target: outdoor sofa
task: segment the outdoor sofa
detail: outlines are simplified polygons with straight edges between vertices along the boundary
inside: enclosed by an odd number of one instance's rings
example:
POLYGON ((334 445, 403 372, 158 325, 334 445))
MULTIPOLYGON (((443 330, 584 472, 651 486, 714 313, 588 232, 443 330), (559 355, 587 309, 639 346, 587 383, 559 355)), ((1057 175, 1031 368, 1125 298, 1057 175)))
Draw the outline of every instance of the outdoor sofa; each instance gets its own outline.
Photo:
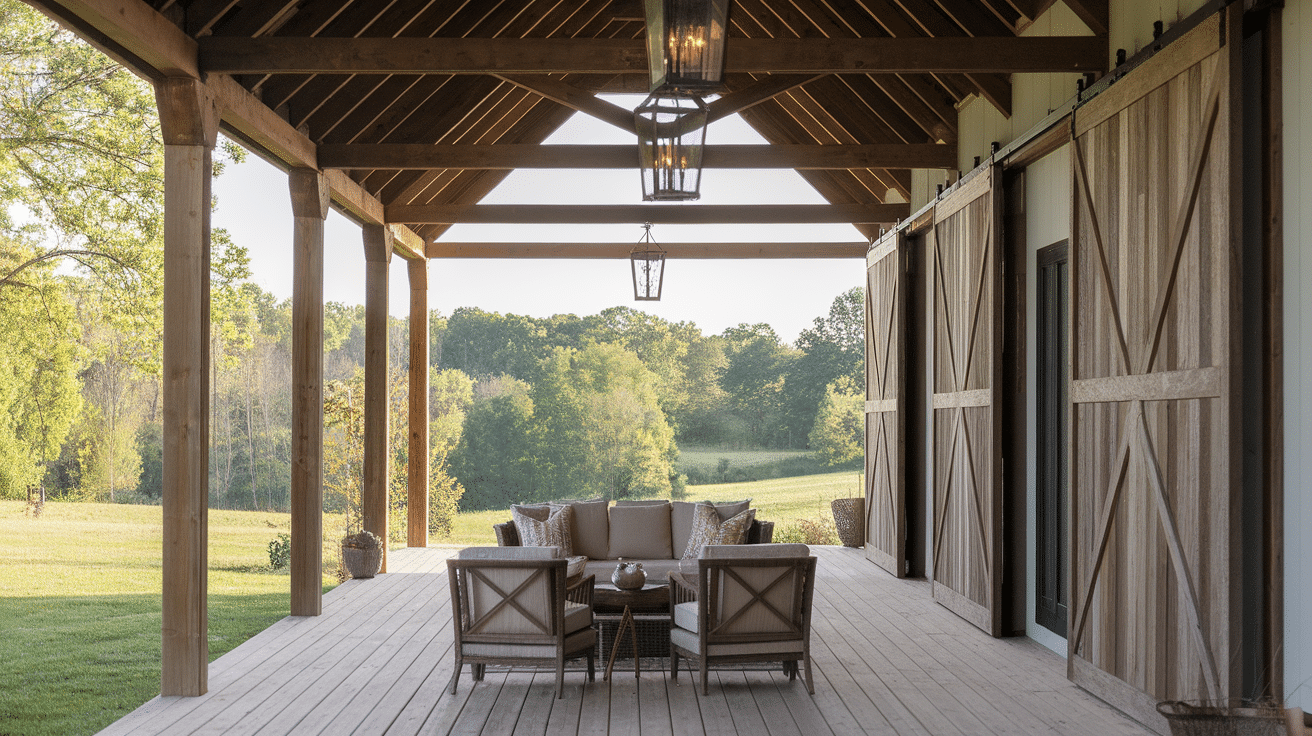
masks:
MULTIPOLYGON (((512 515, 519 515, 522 526, 527 516, 538 522, 564 506, 570 507, 569 539, 567 544, 559 537, 536 541, 565 547, 571 560, 569 574, 571 579, 595 574, 598 582, 609 582, 619 560, 642 563, 649 583, 665 583, 670 573, 679 571, 693 533, 697 502, 677 501, 620 501, 612 504, 603 498, 581 501, 575 500, 512 507, 512 515)), ((751 544, 771 543, 773 536, 774 522, 756 519, 753 512, 744 543, 751 544)), ((523 540, 514 519, 494 526, 499 546, 520 546, 523 540)), ((720 522, 726 523, 750 508, 750 499, 728 503, 706 503, 713 506, 720 522)), ((690 559, 689 568, 695 575, 697 561, 690 559)))

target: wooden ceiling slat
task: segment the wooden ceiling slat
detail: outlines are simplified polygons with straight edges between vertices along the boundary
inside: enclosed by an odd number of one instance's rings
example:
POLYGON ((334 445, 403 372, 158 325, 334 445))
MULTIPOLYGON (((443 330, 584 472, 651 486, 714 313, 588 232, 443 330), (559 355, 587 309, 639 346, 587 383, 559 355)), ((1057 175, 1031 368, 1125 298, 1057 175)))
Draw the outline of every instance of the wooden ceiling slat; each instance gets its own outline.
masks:
POLYGON ((390 75, 371 93, 367 104, 361 104, 332 124, 326 125, 317 133, 316 138, 323 143, 345 143, 352 142, 372 127, 381 134, 382 121, 394 107, 399 100, 405 99, 423 84, 429 77, 414 75, 390 75))
POLYGON ((297 6, 302 0, 261 0, 257 2, 249 2, 242 4, 237 12, 221 23, 215 25, 212 31, 215 36, 253 37, 263 35, 279 25, 297 6))
POLYGON ((1092 30, 1095 35, 1103 35, 1109 33, 1109 0, 1066 0, 1066 3, 1077 16, 1082 21, 1092 30))
POLYGON ((240 0, 194 0, 185 7, 184 21, 184 30, 190 35, 194 37, 208 32, 212 25, 234 8, 240 0))
POLYGON ((1028 24, 1030 19, 1024 16, 1007 0, 984 0, 984 4, 988 11, 1001 22, 1014 34, 1018 34, 1020 30, 1028 24))
POLYGON ((855 97, 857 102, 864 105, 864 109, 853 104, 849 114, 855 117, 872 117, 879 120, 899 137, 903 143, 920 143, 937 140, 931 129, 937 118, 929 111, 895 77, 886 75, 882 77, 896 84, 894 90, 901 93, 901 100, 895 99, 881 86, 876 84, 869 76, 846 75, 832 78, 839 88, 846 88, 851 96, 855 97), (920 113, 919 117, 908 113, 903 103, 920 113))
POLYGON ((990 12, 981 8, 977 2, 964 2, 960 0, 935 0, 935 4, 950 18, 970 36, 994 36, 1015 35, 1014 27, 1010 27, 990 12))
POLYGON ((921 131, 927 135, 930 141, 942 140, 955 143, 956 137, 955 127, 948 126, 942 119, 939 112, 926 104, 907 84, 902 77, 890 75, 868 75, 864 77, 846 76, 839 79, 855 89, 862 87, 867 83, 878 88, 888 99, 894 105, 918 125, 921 131))
POLYGON ((708 104, 708 122, 714 122, 751 107, 820 77, 815 75, 768 75, 746 86, 733 91, 708 104))

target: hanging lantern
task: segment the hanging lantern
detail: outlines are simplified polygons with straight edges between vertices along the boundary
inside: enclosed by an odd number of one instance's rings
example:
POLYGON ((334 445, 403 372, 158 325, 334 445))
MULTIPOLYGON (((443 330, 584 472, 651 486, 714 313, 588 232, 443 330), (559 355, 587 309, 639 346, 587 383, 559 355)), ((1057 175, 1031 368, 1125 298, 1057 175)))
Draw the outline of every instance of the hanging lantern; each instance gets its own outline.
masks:
POLYGON ((659 301, 661 296, 665 258, 665 253, 653 239, 650 232, 652 223, 644 223, 645 233, 630 254, 631 266, 634 288, 634 297, 636 301, 659 301))
POLYGON ((635 110, 635 125, 637 130, 644 201, 698 200, 708 109, 700 97, 680 92, 660 91, 652 94, 635 110))
POLYGON ((707 93, 721 91, 724 68, 724 56, 729 0, 644 0, 652 92, 661 88, 707 93))

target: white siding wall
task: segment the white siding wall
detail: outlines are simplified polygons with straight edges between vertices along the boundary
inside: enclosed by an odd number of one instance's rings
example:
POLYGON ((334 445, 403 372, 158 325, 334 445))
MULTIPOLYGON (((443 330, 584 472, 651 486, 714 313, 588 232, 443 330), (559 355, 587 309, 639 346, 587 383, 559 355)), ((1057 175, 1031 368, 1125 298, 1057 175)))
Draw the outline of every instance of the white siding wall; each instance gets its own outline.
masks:
POLYGON ((1025 175, 1026 247, 1026 398, 1026 450, 1024 459, 1026 471, 1026 602, 1025 623, 1027 635, 1063 656, 1067 655, 1067 640, 1036 623, 1036 554, 1037 518, 1036 514, 1037 440, 1036 423, 1037 401, 1036 376, 1037 250, 1070 238, 1070 215, 1071 179, 1070 148, 1069 144, 1027 167, 1025 175))
MULTIPOLYGON (((1011 119, 1006 118, 990 103, 980 97, 970 98, 961 107, 959 113, 959 168, 964 172, 973 169, 973 157, 978 156, 983 160, 989 156, 991 142, 996 141, 1004 145, 1026 132, 1055 109, 1075 95, 1079 74, 1012 74, 1013 95, 1011 119)), ((1092 35, 1087 28, 1063 2, 1057 2, 1022 32, 1022 36, 1063 36, 1092 35)))
POLYGON ((1179 21, 1185 18, 1206 4, 1206 0, 1112 0, 1110 8, 1110 58, 1113 65, 1117 48, 1124 48, 1131 57, 1153 42, 1153 22, 1161 20, 1164 25, 1164 30, 1168 30, 1179 21))
POLYGON ((1284 232, 1284 331, 1285 583, 1285 665, 1286 701, 1312 713, 1312 450, 1312 286, 1312 218, 1307 211, 1312 204, 1312 96, 1312 0, 1289 0, 1283 12, 1284 232))

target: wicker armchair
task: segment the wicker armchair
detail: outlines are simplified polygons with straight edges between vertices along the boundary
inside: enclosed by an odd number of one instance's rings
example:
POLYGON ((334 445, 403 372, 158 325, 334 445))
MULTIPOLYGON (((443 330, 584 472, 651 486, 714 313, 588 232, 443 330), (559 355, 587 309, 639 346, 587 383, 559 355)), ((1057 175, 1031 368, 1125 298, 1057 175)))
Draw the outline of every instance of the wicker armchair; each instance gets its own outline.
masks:
POLYGON ((688 575, 670 575, 670 593, 673 624, 671 631, 671 678, 677 681, 680 656, 698 663, 704 695, 709 694, 707 675, 709 664, 717 662, 782 661, 791 681, 796 678, 799 662, 804 668, 807 691, 814 694, 809 648, 810 623, 816 561, 804 544, 774 544, 766 545, 708 545, 699 560, 695 591, 689 589, 688 575))
POLYGON ((463 664, 470 663, 474 680, 482 680, 486 664, 556 665, 557 698, 563 697, 564 661, 580 657, 587 657, 589 681, 595 680, 596 631, 592 626, 592 577, 566 588, 566 560, 558 557, 558 547, 520 547, 516 548, 466 548, 457 558, 448 560, 455 640, 455 664, 449 692, 455 693, 463 664))

